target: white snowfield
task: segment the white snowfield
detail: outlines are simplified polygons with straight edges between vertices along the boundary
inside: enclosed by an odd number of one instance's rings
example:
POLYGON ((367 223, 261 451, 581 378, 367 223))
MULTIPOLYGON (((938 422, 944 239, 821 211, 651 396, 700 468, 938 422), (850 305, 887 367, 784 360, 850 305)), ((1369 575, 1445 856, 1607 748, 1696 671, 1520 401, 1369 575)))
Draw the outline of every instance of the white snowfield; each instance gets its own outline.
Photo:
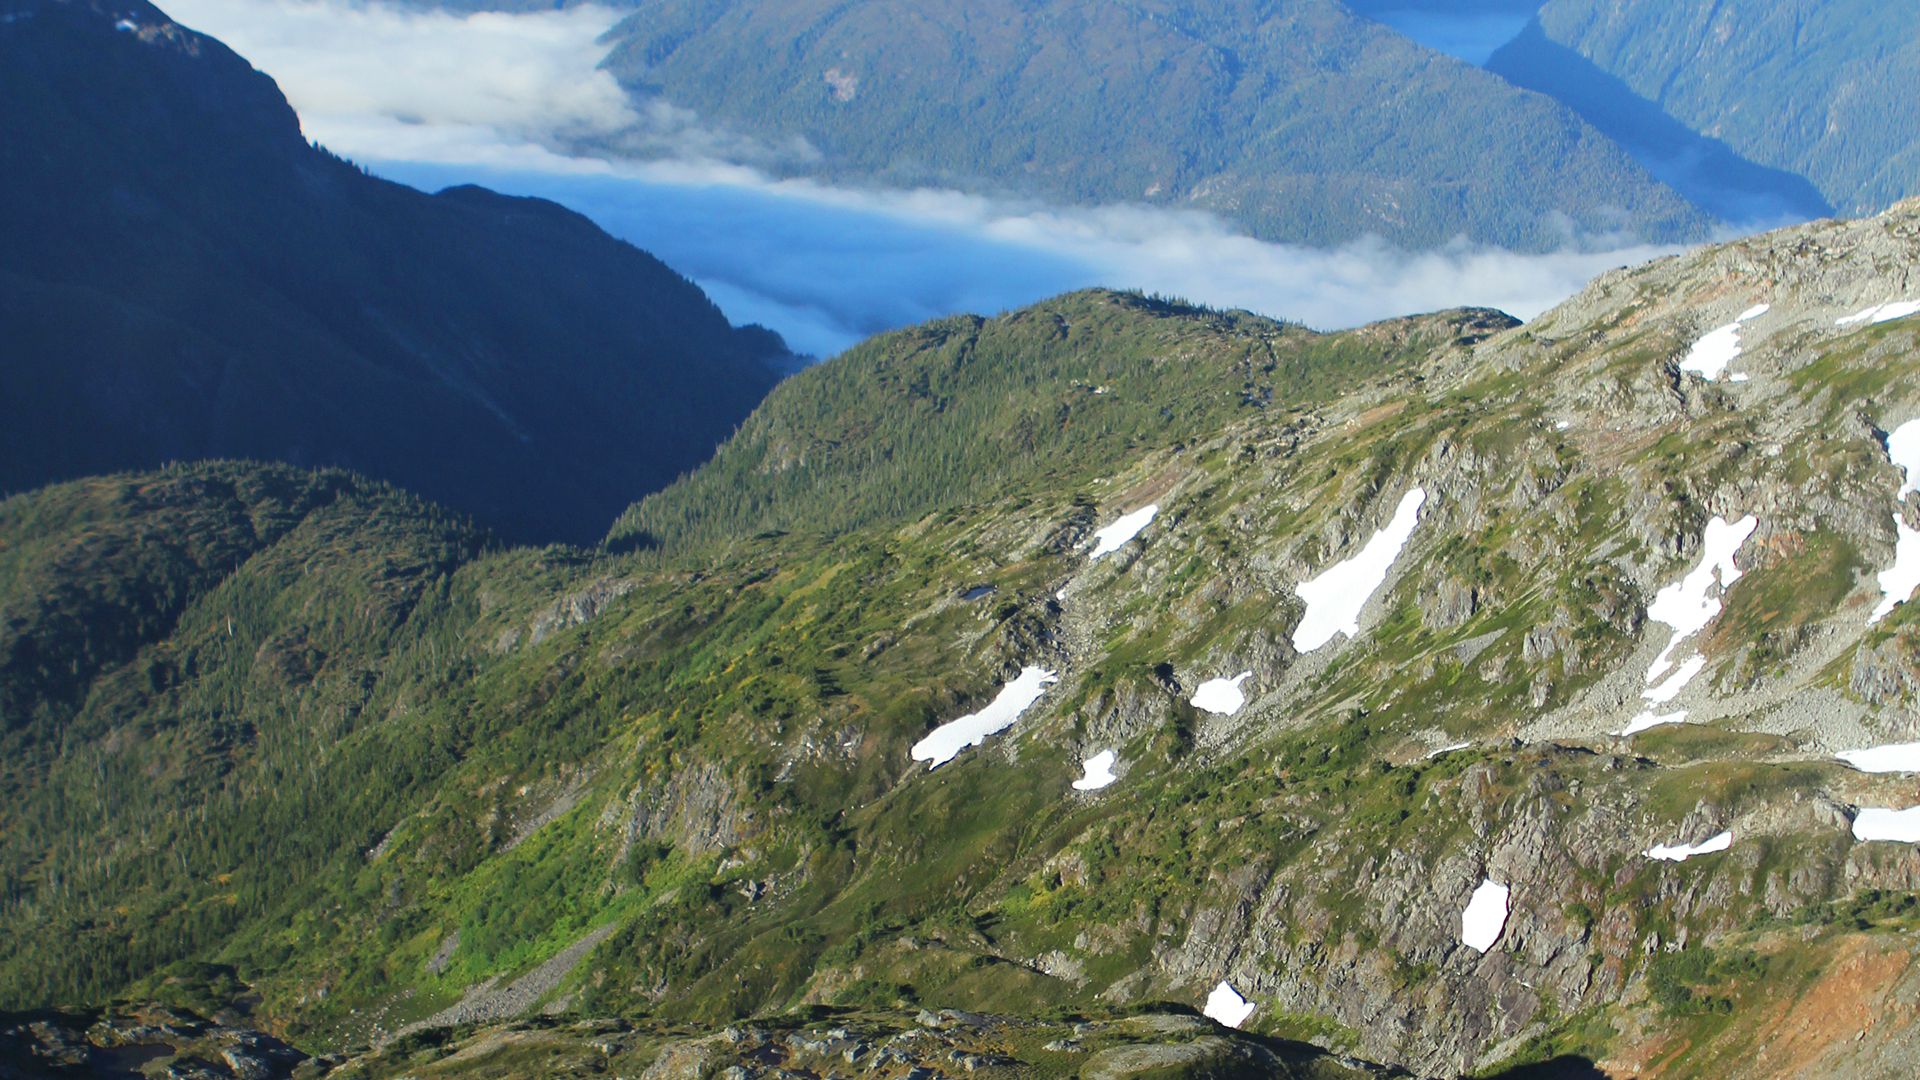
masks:
MULTIPOLYGON (((1672 655, 1683 642, 1706 627, 1723 610, 1719 596, 1709 595, 1717 584, 1722 593, 1743 575, 1733 557, 1757 527, 1757 518, 1749 514, 1733 524, 1716 515, 1707 525, 1703 537, 1701 562, 1680 581, 1659 590, 1647 612, 1648 618, 1673 628, 1669 641, 1645 674, 1648 685, 1641 697, 1655 705, 1670 703, 1706 666, 1705 658, 1695 651, 1664 681, 1655 683, 1673 667, 1672 655)), ((1656 726, 1684 722, 1687 710, 1658 714, 1649 709, 1632 718, 1618 736, 1629 736, 1656 726)))
POLYGON ((1502 932, 1509 910, 1509 887, 1486 878, 1473 894, 1468 905, 1462 914, 1461 942, 1484 954, 1492 948, 1502 932))
POLYGON ((1462 742, 1455 743, 1432 750, 1425 756, 1430 759, 1436 758, 1442 755, 1471 747, 1471 742, 1462 742))
POLYGON ((1707 524, 1703 538, 1703 554, 1699 565, 1681 580, 1660 590, 1647 610, 1647 617, 1674 628, 1669 643, 1646 673, 1650 683, 1672 666, 1671 655, 1684 640, 1703 629, 1723 609, 1719 598, 1708 593, 1717 584, 1723 592, 1743 575, 1733 557, 1757 527, 1757 517, 1748 515, 1731 524, 1717 515, 1707 524))
POLYGON ((1908 527, 1899 510, 1899 504, 1920 485, 1920 421, 1907 421, 1887 436, 1887 448, 1890 461, 1903 470, 1903 482, 1896 494, 1896 508, 1893 516, 1897 537, 1894 566, 1877 573, 1877 581, 1884 596, 1868 617, 1869 625, 1877 622, 1911 597, 1915 588, 1920 586, 1920 532, 1908 527))
POLYGON ((1733 837, 1731 831, 1724 831, 1698 844, 1658 844, 1643 853, 1649 859, 1681 862, 1693 856, 1728 850, 1731 845, 1733 837))
POLYGON ((1886 808, 1861 808, 1854 820, 1852 832, 1858 841, 1891 841, 1907 843, 1920 843, 1920 805, 1903 810, 1894 810, 1886 808))
POLYGON ((1358 555, 1329 567, 1311 580, 1296 584, 1296 592, 1309 606, 1292 637, 1296 651, 1303 654, 1322 647, 1340 632, 1351 638, 1358 635, 1358 615, 1381 584, 1410 537, 1427 494, 1417 486, 1403 496, 1390 523, 1372 537, 1358 555))
POLYGON ((1191 698, 1191 705, 1215 714, 1232 716, 1244 706, 1246 699, 1239 685, 1250 676, 1252 672, 1246 671, 1230 679, 1218 678, 1202 682, 1191 698))
POLYGON ((1920 772, 1920 742, 1898 744, 1890 744, 1836 753, 1836 758, 1863 772, 1872 773, 1905 772, 1920 772))
POLYGON ((1086 791, 1098 790, 1113 784, 1117 778, 1112 770, 1117 759, 1114 751, 1107 749, 1083 761, 1084 777, 1072 782, 1072 787, 1077 790, 1086 791))
POLYGON ((1907 495, 1920 490, 1920 421, 1908 421, 1895 428, 1887 437, 1887 447, 1890 461, 1904 471, 1903 485, 1896 491, 1896 500, 1904 500, 1907 495))
POLYGON ((1909 527, 1897 514, 1894 521, 1897 535, 1894 566, 1877 573, 1876 580, 1883 594, 1882 599, 1869 615, 1868 624, 1874 624, 1911 598, 1916 587, 1920 587, 1920 532, 1909 527))
POLYGON ((1203 1010, 1204 1015, 1230 1028, 1239 1028, 1257 1007, 1241 997, 1228 982, 1223 980, 1213 989, 1203 1010))
POLYGON ((1836 320, 1836 325, 1850 325, 1864 322, 1879 323, 1905 317, 1920 311, 1920 301, 1898 301, 1871 307, 1836 320))
POLYGON ((1636 715, 1618 735, 1629 736, 1654 727, 1684 722, 1688 713, 1685 709, 1666 714, 1655 714, 1649 711, 1636 715))
POLYGON ((1770 305, 1762 303, 1742 312, 1734 322, 1714 329, 1697 341, 1679 365, 1680 370, 1696 372, 1711 381, 1718 379, 1729 363, 1741 354, 1740 332, 1741 324, 1768 312, 1770 305))
POLYGON ((1029 706, 1040 697, 1046 684, 1058 681, 1056 673, 1028 665, 1014 681, 1005 685, 993 701, 978 713, 966 715, 939 727, 915 744, 910 753, 911 759, 928 761, 930 770, 948 762, 962 750, 983 743, 985 738, 1011 727, 1029 706))
POLYGON ((1646 689, 1641 693, 1644 699, 1657 704, 1662 704, 1672 701, 1687 683, 1704 669, 1706 660, 1697 653, 1682 664, 1680 668, 1663 683, 1646 689))
POLYGON ((1123 516, 1093 534, 1098 543, 1089 556, 1089 561, 1094 560, 1117 550, 1140 533, 1154 518, 1159 510, 1157 504, 1151 504, 1123 516))

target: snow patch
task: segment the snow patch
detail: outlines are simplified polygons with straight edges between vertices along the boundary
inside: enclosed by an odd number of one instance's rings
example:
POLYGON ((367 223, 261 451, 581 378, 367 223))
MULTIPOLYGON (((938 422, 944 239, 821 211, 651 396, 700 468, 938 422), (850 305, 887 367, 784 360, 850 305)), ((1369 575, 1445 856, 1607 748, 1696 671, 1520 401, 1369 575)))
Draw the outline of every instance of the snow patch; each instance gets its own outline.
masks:
POLYGON ((1686 710, 1680 710, 1672 713, 1657 715, 1649 711, 1636 715, 1618 735, 1629 736, 1654 727, 1683 722, 1688 714, 1686 710))
POLYGON ((1877 582, 1883 594, 1881 601, 1868 616, 1869 625, 1875 623, 1911 598, 1916 587, 1920 587, 1920 532, 1909 527, 1896 515, 1895 522, 1897 537, 1894 566, 1877 573, 1877 582))
POLYGON ((1432 759, 1451 752, 1470 748, 1472 744, 1469 742, 1459 742, 1432 750, 1425 757, 1432 759))
POLYGON ((966 715, 939 727, 918 742, 910 751, 911 759, 928 761, 930 770, 948 762, 962 750, 982 743, 986 737, 996 734, 1012 726, 1029 706, 1040 697, 1046 684, 1058 681, 1056 673, 1028 665, 1013 682, 1006 684, 992 702, 978 713, 966 715))
POLYGON ((1697 341, 1679 365, 1680 370, 1696 372, 1710 381, 1718 378, 1731 361, 1741 355, 1742 349, 1740 338, 1741 324, 1770 311, 1770 304, 1761 303, 1739 314, 1734 322, 1714 329, 1697 341))
POLYGON ((1894 810, 1886 808, 1861 808, 1854 821, 1852 830, 1855 838, 1861 841, 1892 841, 1908 843, 1920 843, 1920 805, 1903 810, 1894 810))
POLYGON ((1749 381, 1750 375, 1743 373, 1737 373, 1729 376, 1729 382, 1739 383, 1749 381))
POLYGON ((1907 495, 1920 489, 1920 421, 1909 421, 1894 429, 1887 437, 1887 448, 1890 461, 1903 470, 1904 481, 1896 493, 1896 500, 1904 500, 1907 495))
POLYGON ((1240 689, 1240 683, 1250 677, 1251 671, 1246 671, 1230 679, 1217 678, 1201 683, 1191 698, 1191 705, 1216 714, 1232 716, 1245 704, 1245 695, 1240 689))
POLYGON ((1342 631, 1350 638, 1358 635, 1358 615, 1381 584, 1410 537, 1427 494, 1423 488, 1415 487, 1403 496, 1390 523, 1372 537, 1358 555, 1329 567, 1312 580, 1296 584, 1296 592, 1309 606, 1293 635, 1294 648, 1302 654, 1316 650, 1342 631))
MULTIPOLYGON (((1875 623, 1911 597, 1915 588, 1920 586, 1920 532, 1909 528, 1896 508, 1894 515, 1897 538, 1894 566, 1877 574, 1877 580, 1884 596, 1868 618, 1869 625, 1875 623)), ((1896 494, 1896 503, 1903 502, 1907 495, 1920 488, 1920 421, 1907 421, 1887 435, 1887 448, 1890 461, 1903 470, 1903 482, 1896 494)))
POLYGON ((1462 915, 1461 942, 1484 954, 1492 948, 1502 932, 1509 910, 1509 887, 1486 878, 1475 891, 1462 915))
POLYGON ((1090 560, 1097 559, 1118 549, 1136 536, 1153 520, 1158 510, 1157 504, 1151 504, 1143 508, 1122 516, 1094 534, 1098 544, 1089 556, 1090 560))
POLYGON ((1112 784, 1117 778, 1111 769, 1116 762, 1116 756, 1113 751, 1107 750, 1083 761, 1085 775, 1071 784, 1074 789, 1084 791, 1098 790, 1112 784))
POLYGON ((1866 322, 1879 323, 1902 318, 1920 311, 1920 301, 1898 301, 1867 308, 1837 320, 1835 325, 1843 326, 1866 322))
POLYGON ((1230 1028, 1239 1028, 1257 1007, 1241 997, 1228 982, 1223 980, 1212 991, 1203 1010, 1204 1015, 1230 1028))
POLYGON ((1835 757, 1860 771, 1870 773, 1905 772, 1920 772, 1920 741, 1915 743, 1889 744, 1837 753, 1835 757))
POLYGON ((1682 862, 1692 856, 1728 850, 1733 840, 1731 831, 1724 831, 1698 844, 1655 845, 1644 853, 1648 859, 1682 862))
POLYGON ((1717 515, 1707 524, 1703 539, 1703 556, 1698 566, 1679 582, 1660 590, 1647 611, 1648 618, 1674 628, 1669 643, 1647 672, 1647 681, 1652 682, 1671 666, 1670 656, 1682 641, 1704 628, 1721 610, 1721 601, 1708 593, 1717 584, 1723 592, 1743 575, 1733 556, 1757 527, 1757 519, 1751 514, 1731 524, 1717 515))
POLYGON ((123 18, 115 22, 114 27, 115 31, 128 32, 136 32, 139 26, 132 20, 123 18))
POLYGON ((1689 682, 1705 668, 1706 660, 1697 653, 1685 661, 1682 665, 1666 682, 1643 691, 1642 698, 1657 704, 1664 704, 1673 700, 1685 686, 1689 682))

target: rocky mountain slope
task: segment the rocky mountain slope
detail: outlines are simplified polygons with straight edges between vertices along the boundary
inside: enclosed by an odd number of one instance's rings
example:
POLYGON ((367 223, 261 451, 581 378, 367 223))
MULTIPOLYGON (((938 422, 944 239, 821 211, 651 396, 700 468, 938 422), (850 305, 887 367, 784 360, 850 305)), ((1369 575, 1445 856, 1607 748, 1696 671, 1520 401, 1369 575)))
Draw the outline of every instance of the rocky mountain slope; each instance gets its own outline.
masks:
POLYGON ((432 196, 373 177, 303 140, 298 120, 271 80, 211 38, 183 29, 145 1, 3 0, 0 12, 0 236, 0 383, 0 491, 18 491, 61 479, 215 456, 350 467, 400 483, 477 517, 516 541, 593 540, 622 506, 703 461, 774 382, 786 349, 770 331, 734 328, 692 283, 561 206, 462 186, 432 196))
MULTIPOLYGON (((609 33, 608 67, 633 94, 697 115, 698 123, 754 138, 766 152, 761 164, 852 181, 937 185, 1084 204, 1124 202, 1215 210, 1260 238, 1331 246, 1371 232, 1407 246, 1432 247, 1456 237, 1528 250, 1557 249, 1573 231, 1667 241, 1701 237, 1710 220, 1565 107, 1416 43, 1329 0, 1186 0, 1129 5, 1071 3, 825 3, 803 0, 750 4, 718 0, 648 0, 609 33)), ((648 153, 648 137, 627 148, 648 153)))
POLYGON ((1578 52, 1690 127, 1724 142, 1749 160, 1804 176, 1843 214, 1873 214, 1898 199, 1920 194, 1920 120, 1904 102, 1920 66, 1920 12, 1898 0, 1551 0, 1540 9, 1539 24, 1549 38, 1578 52))
MULTIPOLYGON (((1528 325, 1485 311, 1449 312, 1332 335, 1120 293, 1080 292, 993 319, 957 319, 884 336, 780 386, 707 469, 631 510, 603 551, 500 549, 400 493, 341 474, 217 465, 56 486, 0 502, 0 678, 7 710, 0 997, 8 1007, 98 1004, 116 996, 243 1021, 322 1059, 301 1068, 342 1077, 650 1067, 655 1075, 1216 1075, 1397 1068, 1428 1077, 1549 1065, 1617 1076, 1892 1076, 1912 1073, 1920 898, 1912 743, 1920 724, 1908 474, 1920 410, 1920 203, 1869 220, 1818 222, 1615 272, 1528 325)), ((77 1012, 11 1036, 49 1047, 99 1019, 77 1012)))

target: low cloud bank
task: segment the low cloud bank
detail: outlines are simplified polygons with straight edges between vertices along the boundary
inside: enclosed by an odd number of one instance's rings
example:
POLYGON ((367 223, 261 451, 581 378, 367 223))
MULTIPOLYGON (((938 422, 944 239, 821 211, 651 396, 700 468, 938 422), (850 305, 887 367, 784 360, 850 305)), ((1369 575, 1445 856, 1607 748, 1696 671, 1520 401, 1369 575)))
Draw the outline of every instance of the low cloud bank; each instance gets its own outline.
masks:
POLYGON ((733 319, 771 325, 798 350, 826 356, 871 333, 954 312, 996 313, 1074 288, 1103 285, 1169 294, 1217 307, 1242 308, 1324 329, 1346 328, 1381 318, 1462 305, 1495 307, 1529 319, 1573 293, 1596 273, 1668 252, 1654 247, 1535 256, 1466 246, 1412 254, 1371 238, 1328 251, 1264 243, 1240 236, 1212 215, 1129 207, 1077 210, 1012 206, 949 191, 854 192, 797 181, 769 181, 735 169, 631 168, 593 174, 416 162, 375 162, 374 171, 427 189, 473 181, 510 193, 543 196, 576 209, 699 282, 733 319))
POLYGON ((638 116, 612 75, 596 67, 608 50, 594 41, 620 17, 612 10, 591 5, 528 14, 412 12, 377 4, 316 0, 165 0, 164 9, 176 22, 216 37, 274 78, 300 114, 305 133, 337 151, 401 157, 413 142, 481 148, 616 131, 635 123, 638 116))
POLYGON ((636 111, 598 64, 606 50, 593 42, 618 16, 597 6, 521 15, 402 12, 376 5, 286 0, 186 0, 168 5, 175 19, 220 38, 276 79, 300 113, 307 135, 391 178, 430 190, 467 181, 567 204, 698 281, 734 320, 772 326, 798 350, 826 356, 873 332, 959 311, 994 313, 1073 288, 1096 285, 1141 289, 1336 329, 1395 315, 1466 305, 1490 306, 1527 319, 1574 293, 1595 273, 1675 250, 1650 246, 1532 256, 1463 244, 1415 254, 1371 238, 1323 251, 1255 241, 1210 214, 1128 206, 1072 210, 942 191, 848 190, 801 180, 776 180, 749 168, 703 160, 620 163, 566 157, 548 148, 581 137, 670 128, 684 147, 726 146, 726 136, 702 132, 689 115, 660 105, 636 111))

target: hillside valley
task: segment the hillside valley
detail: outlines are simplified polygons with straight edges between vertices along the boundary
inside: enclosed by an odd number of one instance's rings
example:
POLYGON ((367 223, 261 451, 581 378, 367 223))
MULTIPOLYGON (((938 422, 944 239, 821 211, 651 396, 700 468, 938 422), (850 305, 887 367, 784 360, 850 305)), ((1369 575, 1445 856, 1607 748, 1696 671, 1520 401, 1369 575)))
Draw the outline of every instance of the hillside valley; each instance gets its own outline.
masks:
POLYGON ((780 383, 706 466, 626 510, 598 548, 514 548, 403 490, 337 470, 215 462, 61 483, 0 501, 0 1004, 19 1076, 87 1075, 126 1060, 213 1076, 764 1075, 1212 1076, 1481 1075, 1880 1077, 1912 1073, 1920 909, 1914 585, 1920 203, 1868 219, 1815 222, 1613 272, 1531 323, 1469 308, 1332 333, 1137 294, 1090 289, 994 317, 958 316, 879 336, 780 383))

